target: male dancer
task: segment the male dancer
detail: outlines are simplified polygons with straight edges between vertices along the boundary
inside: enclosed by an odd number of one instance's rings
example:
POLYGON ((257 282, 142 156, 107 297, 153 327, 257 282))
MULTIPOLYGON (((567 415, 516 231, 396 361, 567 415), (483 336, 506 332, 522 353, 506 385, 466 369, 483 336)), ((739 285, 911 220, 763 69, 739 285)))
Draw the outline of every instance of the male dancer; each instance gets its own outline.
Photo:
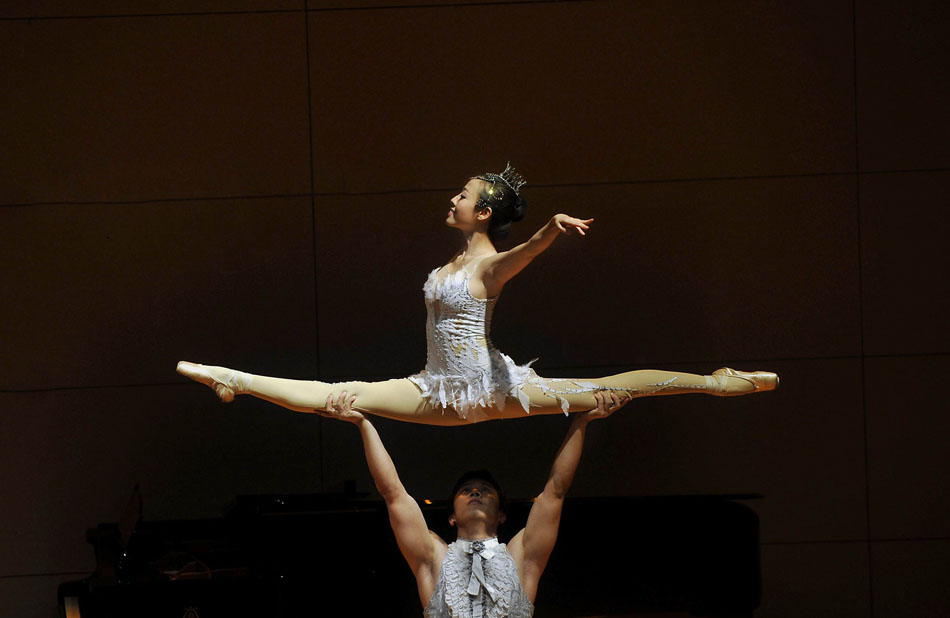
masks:
POLYGON ((473 471, 462 476, 454 487, 449 523, 457 528, 457 539, 449 545, 428 528, 418 503, 407 493, 379 436, 369 419, 352 407, 356 399, 344 391, 335 402, 331 393, 327 400, 325 416, 350 422, 359 428, 368 465, 378 490, 386 503, 392 528, 399 547, 416 578, 419 596, 427 618, 468 617, 526 618, 532 615, 539 581, 555 543, 564 499, 581 457, 586 427, 590 421, 605 418, 627 403, 630 398, 614 391, 595 392, 596 409, 573 414, 567 434, 556 456, 543 491, 534 499, 525 527, 515 535, 507 545, 497 542, 497 529, 506 517, 503 495, 499 486, 487 471, 473 471))

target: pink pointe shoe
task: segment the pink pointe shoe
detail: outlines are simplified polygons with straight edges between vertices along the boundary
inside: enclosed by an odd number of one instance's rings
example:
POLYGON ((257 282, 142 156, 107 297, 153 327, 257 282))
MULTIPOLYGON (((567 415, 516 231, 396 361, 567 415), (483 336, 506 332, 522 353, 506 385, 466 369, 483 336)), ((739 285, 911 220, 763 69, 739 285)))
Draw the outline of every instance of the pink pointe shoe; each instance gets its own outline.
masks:
POLYGON ((713 394, 721 396, 736 396, 765 391, 775 390, 779 384, 779 378, 776 373, 764 371, 745 372, 726 367, 714 371, 712 375, 717 387, 713 389, 713 394), (751 390, 748 386, 735 383, 735 379, 741 380, 752 385, 751 390), (744 388, 735 388, 739 385, 744 388), (730 382, 735 385, 731 387, 730 382))
MULTIPOLYGON (((235 389, 233 385, 218 380, 213 377, 208 367, 200 364, 184 361, 180 361, 177 365, 176 370, 179 374, 212 388, 221 401, 227 403, 233 401, 235 394, 235 389)), ((234 372, 229 372, 228 382, 234 382, 234 372)), ((214 369, 222 369, 215 366, 214 369)))

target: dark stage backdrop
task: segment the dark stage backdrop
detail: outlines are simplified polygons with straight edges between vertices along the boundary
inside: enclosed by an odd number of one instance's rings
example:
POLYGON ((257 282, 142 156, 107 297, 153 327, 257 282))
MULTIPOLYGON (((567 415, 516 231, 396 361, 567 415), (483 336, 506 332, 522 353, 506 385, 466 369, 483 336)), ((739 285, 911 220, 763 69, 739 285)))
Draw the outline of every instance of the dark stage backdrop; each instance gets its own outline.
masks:
MULTIPOLYGON (((676 397, 637 401, 608 422, 594 426, 573 493, 578 496, 760 493, 763 601, 757 616, 943 616, 950 605, 950 494, 945 489, 948 418, 943 385, 950 370, 947 196, 950 192, 950 54, 950 9, 942 2, 872 0, 479 2, 420 0, 30 1, 0 6, 0 488, 0 616, 54 617, 56 585, 87 574, 95 565, 85 528, 117 519, 134 484, 141 484, 147 519, 215 517, 236 494, 336 492, 347 478, 372 489, 353 428, 244 398, 228 406, 173 372, 179 358, 306 380, 405 377, 425 364, 422 280, 452 254, 457 238, 441 224, 450 197, 468 176, 514 163, 528 179, 529 214, 510 239, 521 242, 556 211, 597 219, 587 238, 564 238, 510 285, 499 305, 494 338, 501 350, 551 376, 590 376, 646 366, 707 373, 723 365, 780 372, 781 391, 748 398, 676 397)), ((567 420, 549 417, 450 429, 377 423, 413 495, 442 497, 460 469, 490 466, 515 497, 538 492, 567 420)))

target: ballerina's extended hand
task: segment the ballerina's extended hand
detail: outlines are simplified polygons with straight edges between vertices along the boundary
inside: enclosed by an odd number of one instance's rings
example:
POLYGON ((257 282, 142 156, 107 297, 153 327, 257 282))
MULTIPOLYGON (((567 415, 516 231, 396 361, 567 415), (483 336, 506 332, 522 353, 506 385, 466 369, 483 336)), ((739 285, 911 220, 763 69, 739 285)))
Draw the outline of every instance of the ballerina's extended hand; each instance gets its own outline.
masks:
POLYGON ((585 230, 589 230, 589 224, 595 220, 592 218, 583 220, 564 214, 557 214, 552 219, 556 227, 564 234, 569 234, 575 231, 583 236, 586 235, 585 230))

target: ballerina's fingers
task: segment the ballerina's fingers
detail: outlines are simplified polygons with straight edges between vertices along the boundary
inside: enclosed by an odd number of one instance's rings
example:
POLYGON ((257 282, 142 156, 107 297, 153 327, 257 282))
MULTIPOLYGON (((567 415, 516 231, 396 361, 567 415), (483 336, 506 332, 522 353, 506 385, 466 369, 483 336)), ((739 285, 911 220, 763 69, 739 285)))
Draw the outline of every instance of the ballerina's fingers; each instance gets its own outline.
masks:
POLYGON ((587 225, 593 221, 593 219, 583 220, 575 219, 575 226, 579 234, 586 235, 585 230, 589 230, 589 225, 587 225))
MULTIPOLYGON (((565 220, 565 224, 566 223, 572 227, 570 228, 578 232, 582 236, 586 235, 585 230, 589 230, 589 223, 593 222, 594 218, 583 220, 571 217, 565 220)), ((562 228, 560 228, 566 232, 569 231, 562 228)))

